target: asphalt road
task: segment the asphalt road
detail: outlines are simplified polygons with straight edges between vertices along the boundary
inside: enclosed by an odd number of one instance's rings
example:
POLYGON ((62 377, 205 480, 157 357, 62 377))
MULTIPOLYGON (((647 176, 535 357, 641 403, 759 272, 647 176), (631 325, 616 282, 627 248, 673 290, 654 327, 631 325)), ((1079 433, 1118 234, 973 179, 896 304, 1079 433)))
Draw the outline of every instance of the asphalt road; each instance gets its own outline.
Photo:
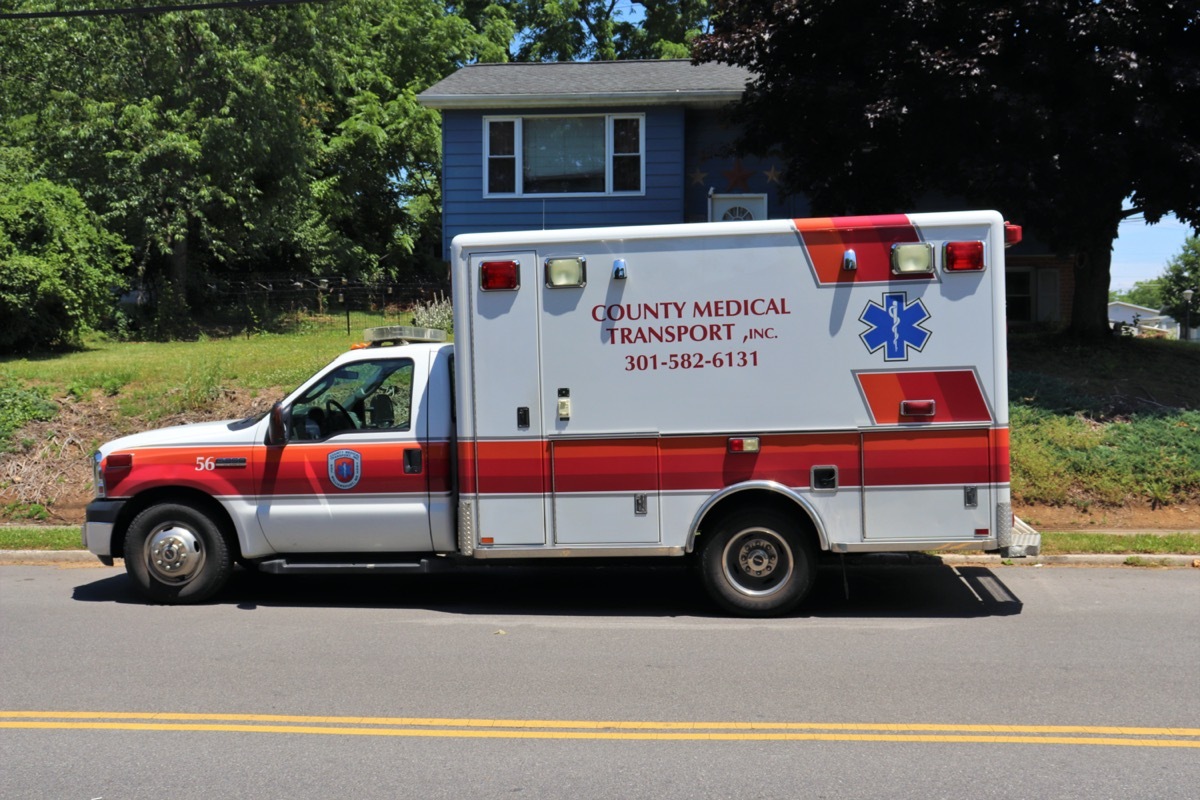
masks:
POLYGON ((1172 570, 858 565, 848 570, 849 600, 837 570, 823 570, 819 590, 802 615, 783 620, 751 621, 717 617, 688 574, 676 569, 528 569, 414 578, 272 578, 242 574, 218 603, 192 608, 147 606, 135 597, 118 569, 0 566, 0 798, 397 798, 540 797, 754 798, 1195 798, 1200 784, 1200 570, 1172 570))

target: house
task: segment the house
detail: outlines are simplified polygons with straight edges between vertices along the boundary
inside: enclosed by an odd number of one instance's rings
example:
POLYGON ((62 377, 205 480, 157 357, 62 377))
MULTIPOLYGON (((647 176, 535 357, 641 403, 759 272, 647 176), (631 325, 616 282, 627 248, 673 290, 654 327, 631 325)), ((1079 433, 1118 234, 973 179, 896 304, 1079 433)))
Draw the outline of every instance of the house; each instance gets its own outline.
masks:
POLYGON ((1124 301, 1108 302, 1108 321, 1113 328, 1124 328, 1132 330, 1135 334, 1162 335, 1179 338, 1182 326, 1171 317, 1160 313, 1157 309, 1145 307, 1124 301))
MULTIPOLYGON (((694 64, 686 60, 473 64, 459 70, 418 95, 422 105, 441 111, 443 122, 443 258, 449 260, 452 237, 469 232, 799 217, 811 215, 806 197, 782 194, 783 158, 734 153, 730 147, 737 132, 723 112, 740 98, 752 74, 742 68, 718 63, 694 64)), ((1031 239, 1008 253, 1008 323, 1057 325, 1068 320, 1073 282, 1070 260, 1042 254, 1031 239)), ((876 208, 878 213, 935 208, 921 209, 876 208)))

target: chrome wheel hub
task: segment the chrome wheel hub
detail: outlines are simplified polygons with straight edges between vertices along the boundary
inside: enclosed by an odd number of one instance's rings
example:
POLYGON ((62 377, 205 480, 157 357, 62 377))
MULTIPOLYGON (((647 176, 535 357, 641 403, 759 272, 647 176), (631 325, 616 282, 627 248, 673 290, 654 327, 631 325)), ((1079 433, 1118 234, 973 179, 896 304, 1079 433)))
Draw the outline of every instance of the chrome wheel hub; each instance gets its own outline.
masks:
POLYGON ((765 596, 773 594, 786 586, 793 572, 794 562, 791 550, 786 540, 776 532, 765 528, 751 528, 731 537, 722 554, 722 562, 726 580, 740 593, 751 596, 765 596))
POLYGON ((755 577, 764 577, 768 575, 775 569, 778 562, 778 553, 771 543, 762 539, 752 539, 744 544, 739 551, 738 557, 740 565, 743 571, 755 577))
POLYGON ((204 554, 199 537, 192 531, 176 524, 167 524, 154 531, 147 539, 145 549, 146 563, 155 577, 164 582, 179 584, 186 583, 198 574, 204 562, 204 554))

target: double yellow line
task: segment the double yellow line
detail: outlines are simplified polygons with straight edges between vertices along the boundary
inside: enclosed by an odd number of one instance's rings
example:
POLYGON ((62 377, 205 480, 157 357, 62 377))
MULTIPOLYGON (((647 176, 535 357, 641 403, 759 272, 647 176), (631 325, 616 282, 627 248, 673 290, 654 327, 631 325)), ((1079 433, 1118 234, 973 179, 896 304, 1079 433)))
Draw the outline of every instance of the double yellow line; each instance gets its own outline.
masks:
POLYGON ((163 731, 190 731, 392 737, 590 740, 727 741, 841 741, 882 742, 1040 744, 1143 747, 1200 748, 1200 728, 1176 728, 865 723, 666 722, 477 719, 455 718, 383 717, 57 711, 0 711, 0 729, 163 731))

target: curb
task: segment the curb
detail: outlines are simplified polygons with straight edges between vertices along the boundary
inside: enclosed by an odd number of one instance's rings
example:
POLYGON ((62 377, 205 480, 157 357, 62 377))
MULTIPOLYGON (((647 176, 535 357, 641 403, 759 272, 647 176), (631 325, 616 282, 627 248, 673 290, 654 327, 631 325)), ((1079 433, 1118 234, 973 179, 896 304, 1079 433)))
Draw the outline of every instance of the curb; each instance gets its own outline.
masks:
POLYGON ((103 566, 95 555, 85 550, 0 550, 0 564, 44 564, 67 563, 93 564, 97 566, 103 566))
POLYGON ((1200 567, 1200 556, 1179 554, 1123 554, 1049 555, 1020 558, 1005 558, 998 555, 962 555, 954 554, 939 556, 942 563, 950 565, 989 565, 1023 567, 1049 565, 1092 566, 1117 567, 1121 566, 1144 567, 1200 567), (1137 559, 1132 563, 1125 563, 1130 559, 1137 559))
MULTIPOLYGON (((932 555, 920 553, 881 553, 851 556, 855 563, 882 565, 928 565, 932 564, 1034 567, 1045 565, 1117 567, 1121 566, 1184 567, 1200 567, 1200 555, 1170 554, 1140 555, 1121 554, 1049 555, 1020 558, 1007 558, 992 554, 950 554, 932 555), (1126 564, 1128 559, 1139 559, 1136 563, 1126 564)), ((59 564, 81 564, 103 566, 94 554, 85 550, 0 550, 0 564, 23 564, 36 565, 59 564)), ((117 559, 118 566, 123 562, 117 559)))

